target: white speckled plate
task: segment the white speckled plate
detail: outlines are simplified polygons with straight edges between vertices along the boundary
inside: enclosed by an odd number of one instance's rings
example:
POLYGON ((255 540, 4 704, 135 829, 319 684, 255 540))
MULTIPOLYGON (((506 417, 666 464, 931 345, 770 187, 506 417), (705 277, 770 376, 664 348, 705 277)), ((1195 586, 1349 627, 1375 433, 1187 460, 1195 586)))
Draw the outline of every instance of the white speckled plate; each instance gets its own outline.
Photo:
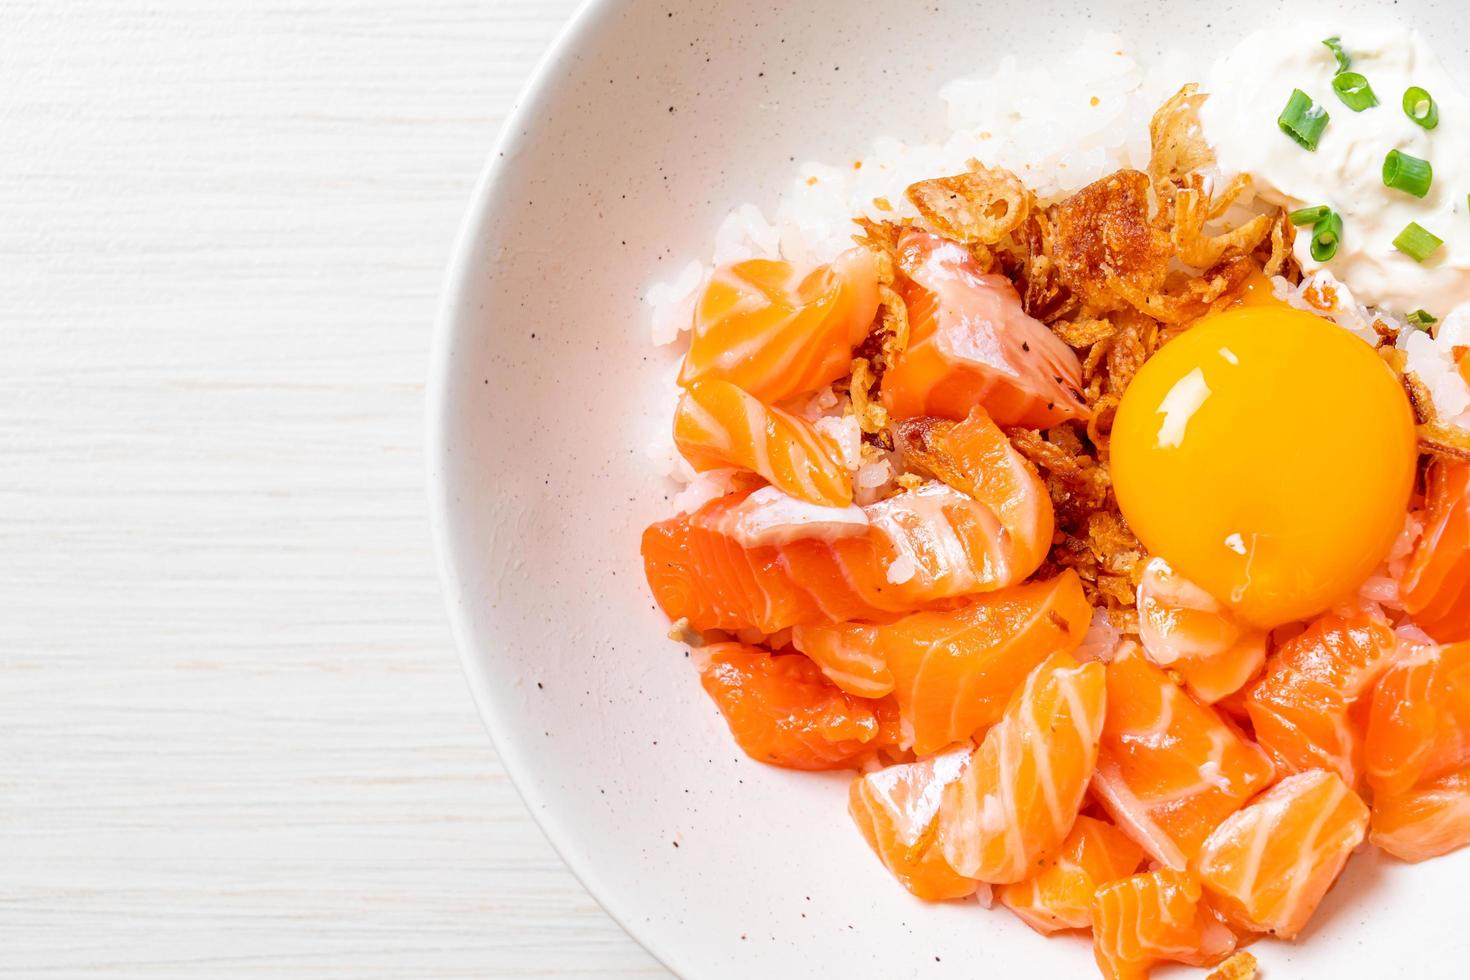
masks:
MULTIPOLYGON (((1081 939, 1042 940, 1004 911, 986 912, 972 903, 927 906, 907 896, 870 855, 845 814, 847 777, 789 773, 741 757, 647 595, 637 551, 641 527, 666 514, 668 488, 652 475, 642 449, 667 421, 666 400, 651 393, 667 374, 667 356, 650 347, 641 294, 649 280, 709 251, 715 226, 733 202, 770 203, 797 159, 846 159, 881 132, 916 138, 942 121, 935 93, 945 79, 987 70, 1005 53, 1044 58, 1048 44, 1074 45, 1085 30, 1117 30, 1142 61, 1168 43, 1211 55, 1279 5, 1270 0, 875 2, 601 2, 588 3, 541 67, 486 169, 453 260, 435 346, 429 416, 431 496, 448 599, 466 669, 494 740, 536 818, 593 895, 654 954, 684 977, 1072 977, 1092 974, 1090 949, 1081 939)), ((1258 946, 1274 977, 1460 977, 1470 959, 1470 932, 1462 924, 1469 858, 1463 855, 1411 868, 1359 857, 1302 944, 1258 946)), ((1470 7, 1408 1, 1292 5, 1323 17, 1389 9, 1424 26, 1448 65, 1465 64, 1470 7)))

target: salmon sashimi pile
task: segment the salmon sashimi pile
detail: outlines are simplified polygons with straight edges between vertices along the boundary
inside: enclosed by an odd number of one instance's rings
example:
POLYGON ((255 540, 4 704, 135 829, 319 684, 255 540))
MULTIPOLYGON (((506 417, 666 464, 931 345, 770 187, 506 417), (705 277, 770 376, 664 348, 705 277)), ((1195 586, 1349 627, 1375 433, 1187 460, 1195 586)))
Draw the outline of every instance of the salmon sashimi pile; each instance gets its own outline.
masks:
POLYGON ((1250 181, 1214 179, 1196 121, 1201 98, 1188 86, 1155 116, 1148 170, 1121 170, 1060 199, 1039 198, 1013 174, 972 161, 969 171, 915 183, 883 219, 855 218, 851 247, 813 266, 772 254, 715 268, 695 299, 671 434, 691 478, 673 513, 643 531, 641 551, 649 588, 740 750, 764 764, 798 770, 852 770, 847 812, 878 864, 919 900, 1004 908, 1042 936, 1089 937, 1104 977, 1134 980, 1165 961, 1253 975, 1252 941, 1300 937, 1353 854, 1369 844, 1404 862, 1420 862, 1470 844, 1470 440, 1455 442, 1401 355, 1400 334, 1429 326, 1379 313, 1376 344, 1334 323, 1332 298, 1303 304, 1297 216, 1261 203, 1231 213, 1250 181))

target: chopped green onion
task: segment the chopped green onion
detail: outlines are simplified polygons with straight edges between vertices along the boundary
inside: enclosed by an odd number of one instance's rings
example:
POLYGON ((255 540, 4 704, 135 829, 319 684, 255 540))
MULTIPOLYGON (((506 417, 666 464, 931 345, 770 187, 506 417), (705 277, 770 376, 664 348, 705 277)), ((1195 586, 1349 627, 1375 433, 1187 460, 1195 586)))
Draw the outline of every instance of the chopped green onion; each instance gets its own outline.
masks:
POLYGON ((1426 196, 1432 183, 1432 166, 1428 161, 1408 155, 1396 149, 1391 149, 1385 157, 1382 170, 1382 179, 1385 186, 1422 198, 1426 196))
POLYGON ((1341 239, 1343 224, 1341 216, 1329 210, 1313 227, 1310 254, 1315 261, 1327 263, 1334 257, 1341 239))
POLYGON ((1402 102, 1404 112, 1416 124, 1427 130, 1436 129, 1438 122, 1438 112, 1437 105, 1431 95, 1423 88, 1415 86, 1405 90, 1402 102))
POLYGON ((1380 104, 1365 76, 1356 72, 1345 71, 1337 74, 1332 81, 1332 86, 1342 102, 1355 113, 1380 104))
POLYGON ((1438 319, 1421 308, 1410 313, 1406 318, 1407 323, 1412 327, 1420 329, 1424 329, 1436 323, 1438 319))
POLYGON ((1393 241, 1394 247, 1419 263, 1424 261, 1443 245, 1443 240, 1434 235, 1416 222, 1410 222, 1393 241))
POLYGON ((1330 213, 1330 209, 1324 205, 1307 207, 1288 213, 1288 219, 1294 225, 1299 226, 1314 225, 1330 213))
POLYGON ((1286 106, 1278 118, 1278 124, 1282 131, 1302 147, 1310 151, 1314 151, 1322 133, 1329 121, 1329 115, 1323 107, 1317 104, 1305 93, 1299 89, 1294 89, 1286 106))
POLYGON ((1338 74, 1347 71, 1351 64, 1351 59, 1344 49, 1338 36, 1334 36, 1323 40, 1322 43, 1333 52, 1337 62, 1337 68, 1338 74))

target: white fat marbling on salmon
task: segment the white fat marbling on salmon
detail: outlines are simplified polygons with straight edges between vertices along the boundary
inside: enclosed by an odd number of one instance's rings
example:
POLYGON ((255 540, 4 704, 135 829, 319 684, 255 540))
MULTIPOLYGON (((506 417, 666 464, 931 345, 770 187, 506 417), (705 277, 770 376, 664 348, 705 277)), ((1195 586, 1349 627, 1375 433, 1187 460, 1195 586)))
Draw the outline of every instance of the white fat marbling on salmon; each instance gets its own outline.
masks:
POLYGON ((962 745, 915 764, 892 766, 863 777, 868 796, 883 807, 892 817, 898 839, 906 845, 914 845, 933 822, 939 813, 944 787, 962 777, 970 762, 971 746, 962 745))
POLYGON ((744 548, 753 548, 787 544, 793 541, 820 537, 829 540, 864 535, 870 526, 868 518, 861 508, 854 506, 835 508, 811 504, 793 497, 774 487, 764 487, 755 491, 726 515, 724 530, 744 548))
POLYGON ((903 584, 956 596, 973 591, 988 583, 1007 578, 1006 555, 994 546, 1002 540, 1003 530, 995 514, 969 497, 935 480, 865 508, 873 527, 885 536, 894 553, 889 569, 898 568, 901 577, 911 563, 914 574, 903 577, 903 584), (959 533, 950 510, 985 528, 985 538, 989 546, 980 554, 972 553, 968 538, 959 533))
POLYGON ((1301 930, 1353 851, 1366 836, 1368 809, 1335 772, 1313 770, 1287 777, 1248 806, 1227 817, 1206 840, 1196 864, 1202 882, 1229 903, 1229 907, 1259 929, 1289 940, 1301 930))
POLYGON ((1417 787, 1375 811, 1370 838, 1373 844, 1400 860, 1416 862, 1444 854, 1470 843, 1470 769, 1462 769, 1417 787))
POLYGON ((1235 933, 1202 908, 1200 885, 1178 870, 1163 868, 1106 883, 1094 894, 1095 946, 1107 976, 1144 977, 1153 962, 1172 960, 1198 966, 1216 963, 1236 947, 1235 933))
POLYGON ((914 322, 910 344, 885 375, 883 390, 884 405, 901 418, 931 413, 927 392, 916 389, 917 379, 905 380, 907 363, 932 357, 966 377, 967 396, 983 406, 999 424, 1046 427, 1066 418, 1086 418, 1087 410, 1080 395, 1081 366, 1074 351, 1042 323, 1029 315, 1011 282, 1001 275, 983 273, 965 246, 928 232, 911 229, 899 239, 897 263, 915 286, 932 296, 932 324, 926 329, 927 315, 914 322))
POLYGON ((676 445, 694 467, 703 469, 733 465, 745 467, 793 495, 815 503, 844 504, 851 502, 850 474, 839 459, 838 447, 805 419, 766 405, 728 381, 713 379, 694 383, 681 398, 675 415, 674 434, 676 445))
POLYGON ((1105 757, 1099 760, 1092 788, 1105 803, 1108 811, 1118 825, 1156 860, 1169 867, 1184 868, 1188 859, 1172 838, 1152 817, 1152 801, 1144 801, 1135 794, 1115 764, 1105 757))
POLYGON ((1060 848, 1074 822, 1095 762, 1103 712, 1102 668, 1096 664, 1078 666, 1069 658, 1055 657, 1031 672, 1001 720, 987 732, 965 775, 946 790, 940 814, 939 839, 946 860, 958 873, 997 885, 1022 880, 1034 871, 1034 862, 1060 848))
MULTIPOLYGON (((722 285, 740 297, 724 314, 724 319, 734 319, 758 312, 766 308, 771 301, 766 294, 753 288, 729 266, 721 266, 712 273, 709 283, 722 285)), ((760 354, 769 345, 769 337, 764 331, 751 331, 738 342, 730 344, 720 351, 714 362, 717 367, 729 371, 735 371, 745 362, 760 354)), ((777 291, 782 294, 794 295, 803 277, 797 269, 790 268, 784 283, 778 284, 777 291)), ((787 359, 777 366, 776 373, 789 362, 796 352, 787 350, 787 359)))
POLYGON ((881 626, 861 623, 837 623, 794 628, 791 633, 791 643, 820 667, 825 675, 843 690, 861 697, 882 698, 893 691, 894 681, 885 656, 879 648, 881 626))
POLYGON ((1120 730, 1110 730, 1108 747, 1100 754, 1092 788, 1117 824, 1160 863, 1180 870, 1187 866, 1190 855, 1184 848, 1199 844, 1186 838, 1190 824, 1179 825, 1177 816, 1194 812, 1216 813, 1215 820, 1237 806, 1268 781, 1270 767, 1263 752, 1234 732, 1212 709, 1198 703, 1153 666, 1143 668, 1137 646, 1128 643, 1107 669, 1139 671, 1135 676, 1157 678, 1157 693, 1142 694, 1151 708, 1157 696, 1156 714, 1133 718, 1120 730))

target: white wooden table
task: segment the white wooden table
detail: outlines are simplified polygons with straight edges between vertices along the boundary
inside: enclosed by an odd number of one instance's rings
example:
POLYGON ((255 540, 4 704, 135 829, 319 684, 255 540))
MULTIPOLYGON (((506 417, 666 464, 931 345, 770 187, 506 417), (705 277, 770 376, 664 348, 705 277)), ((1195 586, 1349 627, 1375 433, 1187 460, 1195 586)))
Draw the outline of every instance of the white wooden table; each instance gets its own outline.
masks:
POLYGON ((665 974, 590 900, 543 839, 499 767, 462 679, 441 605, 425 512, 421 428, 427 350, 441 276, 468 193, 500 123, 532 65, 575 4, 564 0, 0 0, 0 899, 0 972, 6 975, 659 977, 665 974))

